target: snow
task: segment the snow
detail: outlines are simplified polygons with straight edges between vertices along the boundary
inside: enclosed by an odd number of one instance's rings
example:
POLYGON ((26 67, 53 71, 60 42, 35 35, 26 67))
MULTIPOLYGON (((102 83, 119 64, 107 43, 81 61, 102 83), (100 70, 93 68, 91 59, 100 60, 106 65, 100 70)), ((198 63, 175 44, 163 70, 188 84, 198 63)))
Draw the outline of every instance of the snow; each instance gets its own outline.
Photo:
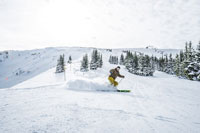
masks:
MULTIPOLYGON (((91 51, 95 48, 72 47, 58 47, 52 48, 54 47, 51 48, 39 49, 20 51, 8 51, 8 59, 6 59, 2 62, 0 62, 0 88, 8 88, 20 83, 24 81, 32 78, 36 76, 41 73, 53 68, 56 66, 58 57, 62 54, 65 54, 65 60, 67 61, 69 56, 71 55, 72 57, 72 61, 82 59, 82 56, 87 53, 91 55, 91 51)), ((174 55, 180 51, 176 49, 167 49, 163 50, 157 49, 156 51, 153 49, 137 48, 133 48, 131 49, 115 49, 111 50, 114 52, 109 52, 105 49, 99 49, 102 54, 103 52, 103 56, 117 55, 120 56, 123 51, 126 50, 141 52, 150 55, 160 56, 163 55, 159 53, 159 51, 163 51, 165 55, 166 54, 172 53, 174 55)), ((78 68, 78 72, 79 70, 81 68, 78 68)))
POLYGON ((103 68, 95 71, 84 72, 80 72, 80 61, 78 58, 72 62, 71 66, 67 64, 66 75, 66 80, 65 82, 63 73, 59 74, 55 74, 55 67, 44 72, 32 78, 10 88, 6 88, 0 89, 0 133, 13 133, 17 132, 24 133, 30 132, 34 133, 51 132, 55 133, 68 132, 72 132, 111 133, 109 132, 119 133, 123 132, 130 133, 134 132, 147 133, 174 133, 181 132, 185 133, 190 132, 200 132, 200 116, 199 112, 200 108, 200 101, 199 97, 200 91, 200 82, 181 79, 175 76, 156 71, 153 77, 146 77, 130 74, 122 65, 121 68, 120 73, 126 77, 123 80, 117 79, 120 83, 118 87, 120 89, 130 89, 131 93, 108 92, 99 90, 112 90, 113 88, 109 86, 107 78, 110 69, 117 66, 108 63, 108 59, 110 54, 105 52, 103 57, 104 63, 103 68))

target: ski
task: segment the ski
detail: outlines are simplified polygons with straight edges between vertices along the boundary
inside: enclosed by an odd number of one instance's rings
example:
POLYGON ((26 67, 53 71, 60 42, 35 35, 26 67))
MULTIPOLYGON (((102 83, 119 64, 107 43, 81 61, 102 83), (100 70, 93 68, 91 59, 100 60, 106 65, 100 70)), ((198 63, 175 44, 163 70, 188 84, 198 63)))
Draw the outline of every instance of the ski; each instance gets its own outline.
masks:
POLYGON ((118 90, 98 90, 96 91, 107 92, 131 92, 131 90, 120 90, 116 89, 118 90))
POLYGON ((119 90, 118 88, 117 92, 131 92, 131 90, 119 90))

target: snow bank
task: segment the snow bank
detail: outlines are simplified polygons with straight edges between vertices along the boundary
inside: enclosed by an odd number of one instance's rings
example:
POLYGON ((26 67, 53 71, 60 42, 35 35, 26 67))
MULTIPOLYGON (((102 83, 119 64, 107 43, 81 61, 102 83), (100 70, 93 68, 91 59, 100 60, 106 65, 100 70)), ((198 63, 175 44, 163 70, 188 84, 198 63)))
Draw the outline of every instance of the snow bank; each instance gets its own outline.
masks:
POLYGON ((86 91, 115 91, 116 89, 110 85, 108 84, 101 84, 97 82, 92 81, 92 80, 79 79, 77 80, 72 80, 67 83, 67 89, 73 90, 86 91))

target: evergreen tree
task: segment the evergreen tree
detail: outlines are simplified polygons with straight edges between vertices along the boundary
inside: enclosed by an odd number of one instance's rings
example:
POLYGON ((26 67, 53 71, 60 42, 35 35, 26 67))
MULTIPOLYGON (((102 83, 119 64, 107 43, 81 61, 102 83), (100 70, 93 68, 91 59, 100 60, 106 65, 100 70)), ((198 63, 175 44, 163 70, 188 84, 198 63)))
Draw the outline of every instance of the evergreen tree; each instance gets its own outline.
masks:
POLYGON ((125 55, 121 54, 120 59, 120 63, 118 64, 123 65, 124 65, 124 56, 125 55))
POLYGON ((159 58, 158 63, 158 70, 160 71, 164 71, 164 65, 165 67, 164 63, 165 65, 165 61, 163 57, 163 56, 159 58))
POLYGON ((56 73, 60 73, 65 71, 65 65, 64 54, 62 55, 60 55, 59 59, 57 61, 56 73))
POLYGON ((180 57, 179 55, 180 59, 180 63, 184 61, 184 54, 182 50, 180 52, 180 57))
POLYGON ((80 70, 86 72, 84 71, 88 71, 88 63, 89 63, 88 59, 88 55, 86 55, 88 54, 84 55, 82 61, 81 62, 81 66, 80 70))
POLYGON ((110 64, 116 64, 117 66, 118 62, 118 57, 117 56, 113 56, 111 55, 109 59, 110 64))
POLYGON ((197 67, 198 71, 196 73, 197 80, 200 81, 200 42, 199 43, 197 46, 195 56, 195 62, 196 64, 199 68, 199 70, 197 67))
POLYGON ((179 54, 176 54, 175 62, 174 71, 177 76, 180 76, 180 61, 179 54))
POLYGON ((185 77, 184 76, 184 67, 185 69, 184 61, 186 57, 184 52, 181 50, 179 56, 179 63, 180 61, 179 68, 179 76, 185 77))
POLYGON ((97 50, 93 50, 90 64, 90 69, 92 70, 96 70, 98 67, 98 51, 97 50))
POLYGON ((154 58, 153 54, 150 59, 151 69, 153 71, 155 71, 156 59, 158 58, 154 58))
POLYGON ((170 58, 166 60, 168 60, 165 70, 166 73, 170 74, 174 74, 174 61, 172 57, 172 54, 170 54, 169 57, 170 58))
POLYGON ((69 64, 73 63, 72 62, 72 58, 70 54, 68 61, 69 64))
POLYGON ((200 63, 200 41, 199 44, 197 46, 195 56, 195 61, 198 63, 200 63))
POLYGON ((150 57, 147 55, 140 54, 139 57, 136 53, 136 52, 133 54, 129 51, 128 50, 125 58, 124 64, 127 70, 131 73, 144 76, 153 76, 153 74, 155 70, 155 68, 153 62, 153 56, 150 60, 150 57))
POLYGON ((100 61, 99 65, 100 63, 99 67, 102 68, 103 64, 102 54, 101 53, 100 59, 99 63, 100 61))
POLYGON ((103 64, 102 56, 97 50, 93 50, 90 64, 90 69, 92 70, 96 70, 97 68, 101 68, 103 64))

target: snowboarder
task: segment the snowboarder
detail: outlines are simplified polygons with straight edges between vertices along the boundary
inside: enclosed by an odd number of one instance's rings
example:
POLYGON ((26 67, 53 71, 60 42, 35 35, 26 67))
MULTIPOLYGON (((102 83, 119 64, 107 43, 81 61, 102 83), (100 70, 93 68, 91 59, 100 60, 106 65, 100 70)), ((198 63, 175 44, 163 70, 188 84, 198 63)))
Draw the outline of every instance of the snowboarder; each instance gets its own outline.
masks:
POLYGON ((111 85, 114 85, 116 87, 118 84, 118 82, 114 80, 118 77, 122 78, 126 78, 124 77, 126 76, 120 75, 119 70, 120 70, 120 66, 118 66, 114 69, 111 69, 110 72, 110 76, 109 74, 108 80, 110 81, 111 85))

